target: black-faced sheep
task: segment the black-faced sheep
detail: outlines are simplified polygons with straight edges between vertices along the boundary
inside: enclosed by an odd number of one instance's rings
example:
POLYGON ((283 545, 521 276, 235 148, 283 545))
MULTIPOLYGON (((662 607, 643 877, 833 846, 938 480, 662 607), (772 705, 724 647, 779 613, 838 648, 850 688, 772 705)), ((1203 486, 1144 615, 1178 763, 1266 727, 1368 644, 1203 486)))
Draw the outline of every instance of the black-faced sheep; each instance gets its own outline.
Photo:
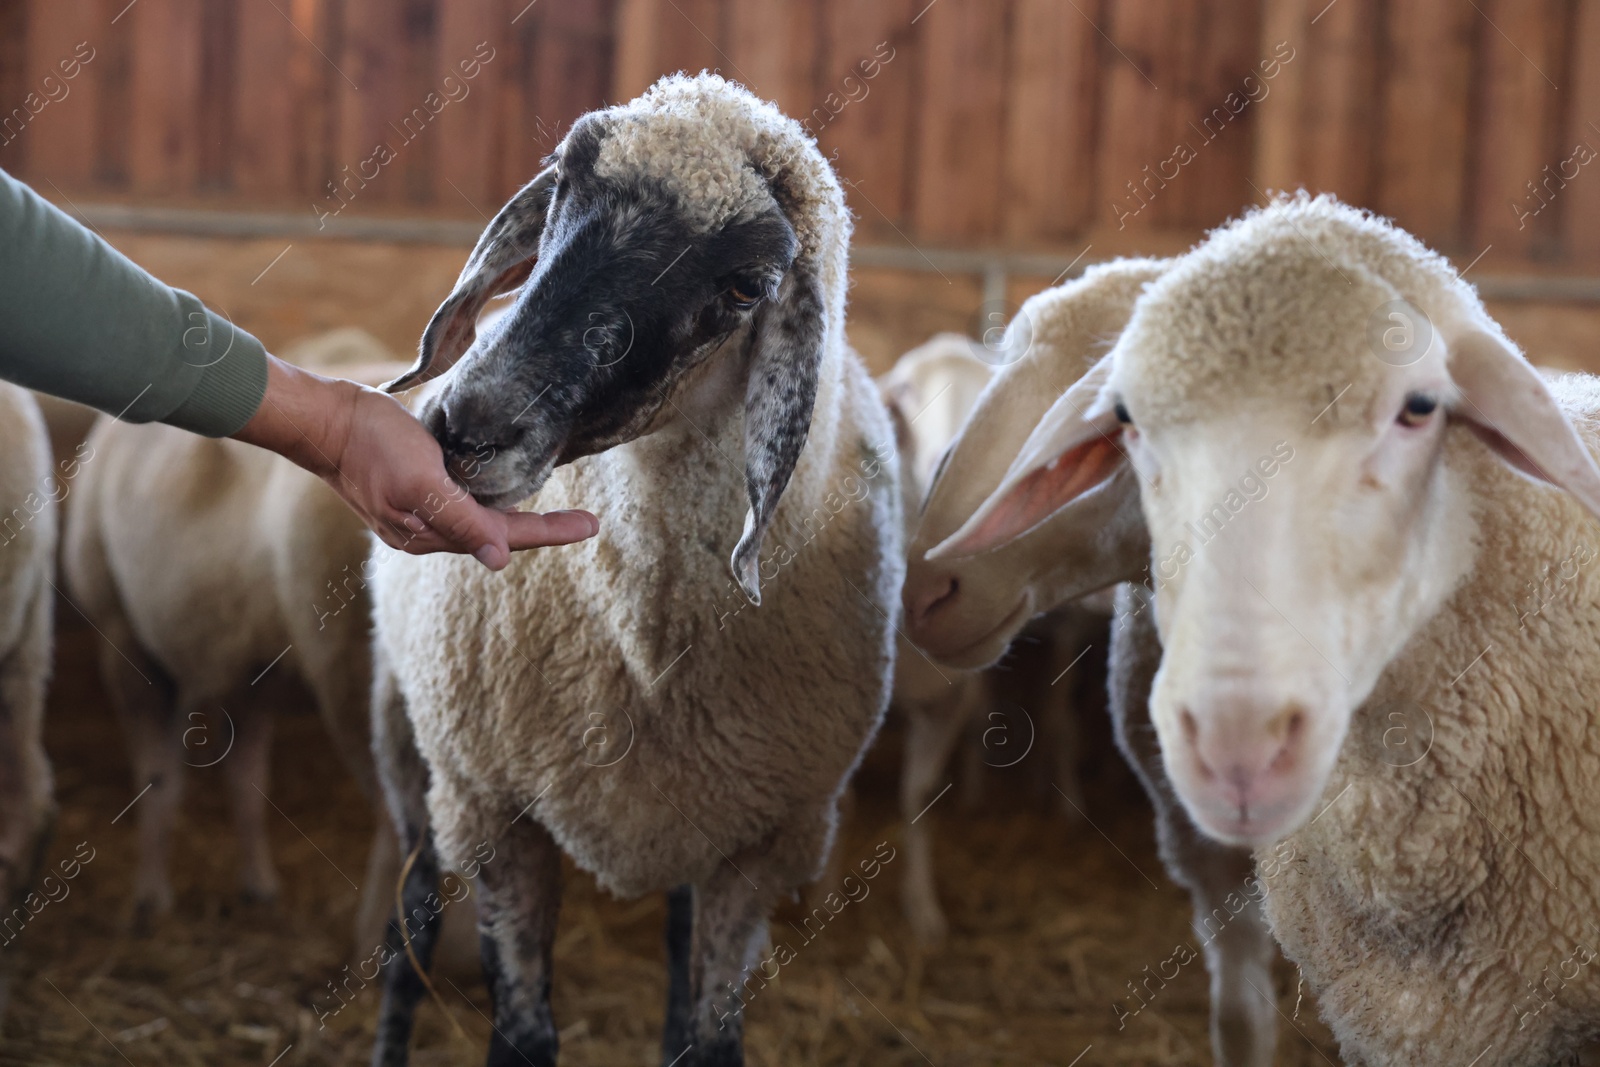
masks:
POLYGON ((427 329, 412 380, 454 367, 420 415, 444 446, 449 466, 480 500, 505 506, 537 495, 540 507, 586 506, 602 517, 600 536, 581 546, 521 554, 499 575, 445 556, 397 560, 375 582, 375 727, 387 793, 410 854, 404 911, 424 919, 392 948, 374 1063, 404 1063, 414 1007, 425 989, 408 956, 426 963, 435 933, 428 906, 439 861, 465 860, 482 841, 496 846, 476 882, 486 975, 495 1001, 490 1064, 552 1064, 558 1043, 548 1001, 563 852, 618 895, 670 890, 670 989, 662 1062, 688 1065, 742 1063, 742 1004, 766 976, 751 971, 773 903, 816 877, 832 844, 838 795, 884 713, 893 669, 895 599, 904 570, 892 432, 873 384, 843 336, 849 220, 834 172, 795 122, 718 76, 666 78, 636 101, 580 117, 543 171, 491 221, 455 288, 427 329), (512 311, 476 340, 471 323, 484 299, 521 285, 512 311), (596 728, 615 739, 595 752, 596 728))

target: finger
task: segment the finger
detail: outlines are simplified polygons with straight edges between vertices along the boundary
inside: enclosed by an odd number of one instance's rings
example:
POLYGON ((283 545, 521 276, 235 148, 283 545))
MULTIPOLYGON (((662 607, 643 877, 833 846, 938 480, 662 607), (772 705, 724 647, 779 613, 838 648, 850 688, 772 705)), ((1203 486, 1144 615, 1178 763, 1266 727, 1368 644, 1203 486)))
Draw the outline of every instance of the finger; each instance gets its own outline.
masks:
POLYGON ((473 554, 492 569, 498 569, 510 557, 506 537, 506 524, 501 513, 480 504, 466 493, 445 498, 443 506, 428 518, 428 526, 444 542, 441 548, 450 551, 473 554))
POLYGON ((599 521, 593 514, 581 510, 564 510, 542 514, 527 512, 505 512, 508 547, 513 551, 530 548, 569 544, 588 539, 599 531, 599 521))

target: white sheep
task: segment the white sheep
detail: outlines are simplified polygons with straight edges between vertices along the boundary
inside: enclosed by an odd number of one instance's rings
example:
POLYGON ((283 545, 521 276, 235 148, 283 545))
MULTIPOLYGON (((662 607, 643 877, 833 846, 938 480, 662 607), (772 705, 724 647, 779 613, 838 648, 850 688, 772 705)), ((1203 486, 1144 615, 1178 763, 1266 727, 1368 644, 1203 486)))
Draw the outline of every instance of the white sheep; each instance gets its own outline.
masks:
MULTIPOLYGON (((76 605, 100 631, 100 672, 128 738, 138 799, 139 856, 134 888, 135 921, 142 927, 171 908, 173 895, 167 867, 185 767, 222 764, 231 790, 239 836, 244 896, 269 901, 279 892, 265 827, 272 722, 278 709, 314 703, 341 758, 367 794, 378 801, 368 725, 370 694, 368 577, 387 552, 369 559, 364 525, 320 479, 263 451, 233 441, 205 439, 160 425, 133 425, 102 418, 87 440, 67 509, 63 575, 76 605)), ((287 345, 282 356, 292 362, 376 384, 400 369, 380 342, 360 330, 346 328, 287 345)), ((356 924, 356 953, 369 955, 382 940, 400 857, 387 820, 381 818, 365 876, 356 924)))
MULTIPOLYGON (((1033 616, 1116 582, 1143 582, 1150 567, 1135 476, 1124 469, 1030 533, 982 555, 930 560, 925 554, 953 534, 1000 484, 1018 451, 1050 406, 1081 379, 1118 337, 1144 288, 1172 267, 1174 260, 1128 259, 1092 266, 1082 277, 1029 298, 1007 330, 999 373, 952 443, 910 546, 905 589, 906 633, 947 670, 996 662, 1033 616)), ((1169 875, 1192 895, 1195 934, 1211 977, 1211 1038, 1216 1062, 1234 1067, 1265 1067, 1273 1061, 1277 1014, 1250 986, 1268 984, 1276 952, 1259 907, 1260 895, 1249 850, 1218 844, 1197 833, 1168 784, 1142 698, 1161 652, 1134 588, 1124 588, 1110 652, 1109 708, 1117 744, 1136 772, 1154 807, 1158 850, 1169 875)), ((1119 1030, 1141 1003, 1134 988, 1111 1009, 1119 1030)))
MULTIPOLYGON (((963 798, 975 807, 984 764, 1014 766, 1047 734, 1055 781, 1064 815, 1073 821, 1083 818, 1078 772, 1079 748, 1075 708, 1066 706, 1065 694, 1074 687, 1052 685, 1075 663, 1101 618, 1094 613, 1069 607, 1031 626, 1029 640, 1047 645, 1047 653, 1019 680, 1012 669, 1011 685, 1030 683, 1028 701, 1041 715, 1000 703, 1008 691, 992 673, 941 666, 902 637, 898 644, 892 706, 906 721, 906 735, 900 789, 906 857, 901 886, 904 914, 921 944, 931 947, 942 943, 949 928, 935 887, 931 806, 943 796, 944 771, 959 740, 970 727, 981 726, 983 746, 971 745, 963 798)), ((994 356, 965 335, 945 333, 904 354, 878 382, 894 424, 901 471, 902 505, 908 542, 917 530, 926 488, 931 484, 939 462, 995 372, 994 356)))
POLYGON ((1586 813, 1600 770, 1592 723, 1600 670, 1600 586, 1589 572, 1600 505, 1600 474, 1591 455, 1600 436, 1600 379, 1576 374, 1547 384, 1519 353, 1450 264, 1392 225, 1322 197, 1282 198, 1215 233, 1142 294, 1127 327, 1078 395, 1051 407, 997 492, 939 552, 979 551, 1029 527, 1122 464, 1084 459, 1110 434, 1136 469, 1151 542, 1155 624, 1165 651, 1148 699, 1169 780, 1196 823, 1212 837, 1261 849, 1275 842, 1282 858, 1265 903, 1274 934, 1303 972, 1349 1063, 1538 1065, 1569 1057, 1600 1030, 1600 976, 1592 971, 1600 856, 1586 813))
MULTIPOLYGON (((0 908, 0 936, 8 943, 15 939, 42 905, 44 889, 35 884, 54 819, 52 776, 42 736, 46 691, 51 669, 57 506, 77 471, 77 458, 64 460, 59 469, 53 467, 50 443, 37 405, 24 389, 0 382, 0 558, 0 908)), ((0 1015, 4 1014, 11 956, 0 962, 0 1015)))
POLYGON ((475 889, 494 1010, 490 1063, 552 1062, 558 1038, 549 1008, 550 958, 564 853, 620 896, 670 889, 670 988, 663 1058, 680 1066, 742 1063, 742 1010, 794 955, 784 940, 759 959, 772 903, 817 877, 832 844, 837 797, 885 712, 893 666, 895 600, 904 571, 892 430, 870 378, 843 336, 849 220, 836 176, 799 125, 721 77, 667 77, 634 102, 581 116, 556 150, 554 162, 499 212, 424 336, 418 367, 399 386, 457 364, 420 415, 444 445, 448 467, 486 503, 591 508, 602 518, 599 537, 581 545, 520 554, 498 575, 458 557, 404 559, 382 570, 375 584, 375 728, 386 789, 410 857, 404 892, 410 944, 393 941, 374 1063, 404 1063, 414 1006, 425 990, 407 955, 428 961, 436 858, 461 862, 488 844, 475 889), (521 286, 510 314, 475 342, 472 319, 491 294, 521 286))
MULTIPOLYGON (((921 944, 933 946, 944 941, 948 928, 934 882, 931 824, 922 820, 928 805, 935 800, 941 774, 962 732, 978 717, 988 695, 981 672, 939 667, 903 638, 897 648, 892 704, 905 718, 907 732, 901 776, 900 796, 906 864, 902 877, 902 903, 908 921, 921 944)), ((993 367, 974 353, 975 343, 961 334, 941 334, 903 356, 877 381, 894 424, 901 476, 901 502, 908 540, 915 530, 925 490, 932 481, 941 456, 993 374, 993 367)))

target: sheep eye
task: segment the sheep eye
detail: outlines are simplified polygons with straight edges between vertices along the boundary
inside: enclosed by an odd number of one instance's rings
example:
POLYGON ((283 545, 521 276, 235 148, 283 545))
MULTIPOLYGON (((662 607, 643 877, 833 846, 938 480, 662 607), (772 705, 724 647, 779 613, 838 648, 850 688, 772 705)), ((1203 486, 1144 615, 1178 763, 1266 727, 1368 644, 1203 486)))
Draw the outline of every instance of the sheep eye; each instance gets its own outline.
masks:
POLYGON ((1114 407, 1114 412, 1119 422, 1125 425, 1131 425, 1133 421, 1124 403, 1118 400, 1114 407))
POLYGON ((726 291, 725 295, 728 301, 735 307, 741 310, 747 310, 754 307, 765 295, 758 283, 748 279, 734 281, 726 291))
POLYGON ((1425 393, 1417 392, 1408 394, 1398 420, 1401 424, 1410 427, 1422 426, 1437 408, 1437 398, 1425 393))

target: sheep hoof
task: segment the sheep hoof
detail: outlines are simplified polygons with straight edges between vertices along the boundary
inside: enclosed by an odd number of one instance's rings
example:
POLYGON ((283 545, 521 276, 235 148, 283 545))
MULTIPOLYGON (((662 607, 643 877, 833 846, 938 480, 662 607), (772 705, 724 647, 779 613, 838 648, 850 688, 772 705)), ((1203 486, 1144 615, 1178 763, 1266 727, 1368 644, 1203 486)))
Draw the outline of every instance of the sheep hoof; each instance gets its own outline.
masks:
POLYGON ((918 945, 925 950, 935 950, 941 948, 947 941, 949 930, 948 921, 937 901, 907 899, 905 903, 905 913, 918 945))
POLYGON ((246 907, 273 907, 278 901, 281 894, 276 884, 267 886, 247 886, 240 890, 240 900, 246 907))
POLYGON ((162 892, 135 897, 129 927, 131 935, 141 938, 151 936, 160 920, 170 914, 173 908, 172 892, 168 889, 162 892))

